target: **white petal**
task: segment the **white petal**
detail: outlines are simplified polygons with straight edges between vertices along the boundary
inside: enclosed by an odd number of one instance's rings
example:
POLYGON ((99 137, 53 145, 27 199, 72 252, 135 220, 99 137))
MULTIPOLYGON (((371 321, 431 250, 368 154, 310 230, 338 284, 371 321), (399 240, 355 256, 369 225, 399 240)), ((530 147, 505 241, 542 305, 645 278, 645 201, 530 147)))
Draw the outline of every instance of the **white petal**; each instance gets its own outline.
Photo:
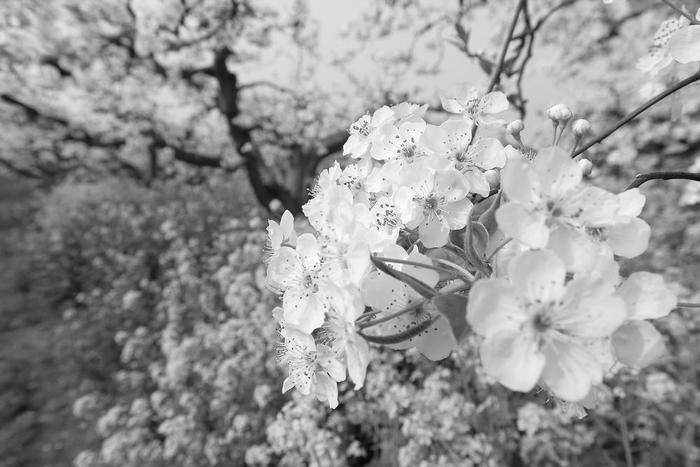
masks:
POLYGON ((338 396, 337 383, 325 374, 316 374, 316 383, 315 392, 318 399, 322 401, 328 401, 330 409, 335 409, 338 404, 338 396))
POLYGON ((641 219, 635 217, 626 223, 614 225, 607 230, 606 241, 610 246, 615 254, 629 258, 633 258, 645 252, 648 247, 651 230, 649 225, 641 219))
POLYGON ((291 376, 289 376, 285 378, 283 382, 282 393, 286 393, 287 392, 295 386, 294 382, 291 376))
POLYGON ((506 110, 509 108, 509 104, 508 100, 506 96, 503 92, 499 91, 495 91, 487 94, 482 98, 480 104, 480 108, 481 112, 489 114, 498 113, 506 110))
MULTIPOLYGON (((557 329, 564 330, 567 334, 585 338, 600 338, 610 336, 627 318, 625 303, 621 298, 614 296, 590 296, 582 299, 577 303, 560 310, 553 316, 557 329)), ((569 296, 567 292, 565 299, 569 296)))
POLYGON ((469 170, 464 173, 465 179, 467 180, 470 187, 470 192, 486 197, 490 194, 491 187, 487 179, 485 174, 479 170, 469 170))
POLYGON ((450 113, 460 114, 464 112, 465 108, 456 100, 458 99, 450 98, 446 98, 441 96, 440 98, 442 106, 444 110, 450 113))
POLYGON ((447 202, 454 202, 465 198, 469 192, 469 186, 463 174, 455 170, 448 170, 443 172, 439 172, 435 175, 434 184, 434 192, 436 194, 447 202))
POLYGON ((285 294, 283 298, 284 319, 286 323, 292 324, 305 332, 310 333, 314 330, 322 326, 325 318, 325 311, 315 296, 302 291, 289 290, 285 294))
POLYGON ((445 155, 450 151, 447 144, 448 138, 447 132, 440 126, 428 124, 422 137, 422 144, 428 149, 438 154, 445 155))
POLYGON ((556 146, 543 149, 538 154, 533 163, 533 167, 537 174, 541 185, 541 190, 548 198, 557 199, 574 189, 580 184, 582 177, 581 167, 574 161, 569 156, 562 148, 556 146))
POLYGON ((441 206, 441 214, 447 223, 450 229, 454 230, 464 228, 471 211, 472 203, 467 199, 466 198, 441 206))
POLYGON ((515 201, 529 207, 537 206, 541 200, 541 188, 539 180, 535 172, 531 169, 531 165, 522 159, 514 159, 507 162, 504 168, 501 172, 501 186, 509 201, 515 201))
POLYGON ((317 361, 321 368, 328 373, 328 374, 335 382, 345 381, 346 370, 345 366, 340 361, 336 359, 330 348, 329 348, 324 345, 319 345, 318 350, 317 361))
POLYGON ((669 289, 661 275, 642 271, 631 274, 622 284, 617 290, 617 294, 625 301, 627 308, 628 318, 633 320, 650 319, 656 319, 666 316, 677 304, 677 299, 674 293, 669 289))
POLYGON ((496 213, 496 220, 499 227, 507 236, 516 240, 532 248, 545 248, 549 239, 549 229, 545 223, 545 216, 539 212, 530 209, 518 203, 510 202, 499 207, 496 213))
POLYGON ((418 226, 420 240, 427 248, 440 247, 444 246, 448 241, 450 229, 449 226, 442 216, 434 215, 427 216, 422 223, 418 226))
POLYGON ((311 234, 307 233, 299 236, 297 240, 297 245, 296 252, 301 262, 307 270, 316 268, 320 260, 320 249, 316 237, 311 234))
POLYGON ((681 63, 687 63, 700 61, 700 25, 692 25, 674 32, 669 41, 669 51, 673 59, 681 63))
POLYGON ((545 358, 538 348, 537 342, 530 336, 517 331, 503 331, 485 340, 481 345, 480 350, 481 360, 486 373, 511 390, 525 392, 530 391, 538 381, 545 363, 545 358))
POLYGON ((377 311, 388 312, 398 311, 411 302, 411 297, 408 286, 402 282, 384 273, 374 271, 368 275, 364 282, 361 290, 363 299, 366 305, 377 311))
POLYGON ((542 379, 550 390, 557 396, 567 401, 579 401, 585 398, 593 385, 601 382, 603 374, 602 367, 595 357, 578 344, 572 341, 565 341, 561 340, 547 343, 544 350, 547 361, 542 373, 542 379))
POLYGON ((473 164, 484 170, 504 167, 506 160, 506 156, 504 148, 498 139, 488 137, 490 138, 479 138, 477 142, 479 146, 473 156, 473 164))
MULTIPOLYGON (((401 271, 406 273, 420 280, 430 286, 435 286, 439 280, 439 273, 436 271, 431 269, 408 265, 396 265, 400 267, 401 271)), ((433 263, 431 259, 425 255, 421 254, 417 248, 414 248, 406 259, 418 263, 428 265, 432 265, 433 263)))
POLYGON ((559 226, 550 231, 550 236, 547 245, 547 249, 553 251, 557 256, 563 260, 566 265, 568 271, 575 273, 590 271, 596 263, 601 248, 599 243, 586 234, 582 232, 569 228, 563 226, 559 226))
POLYGON ((476 282, 470 290, 467 308, 467 321, 475 332, 485 337, 489 337, 503 330, 514 330, 519 328, 529 317, 516 297, 514 288, 504 279, 483 279, 476 282))
POLYGON ((348 373, 354 384, 355 391, 363 386, 369 362, 369 350, 367 342, 360 337, 349 340, 346 346, 346 356, 348 373))
POLYGON ((644 206, 646 200, 645 195, 643 195, 637 187, 623 192, 616 195, 619 203, 619 214, 624 216, 633 217, 639 216, 644 206))
POLYGON ((429 327, 420 337, 416 345, 417 349, 428 359, 434 361, 438 361, 447 358, 457 343, 452 332, 449 322, 446 318, 441 317, 429 327))
POLYGON ((549 303, 558 301, 564 294, 564 283, 566 275, 566 269, 564 264, 554 253, 545 250, 525 251, 511 261, 509 265, 509 272, 510 280, 519 296, 531 303, 549 303))
POLYGON ((613 348, 616 356, 620 362, 631 367, 640 369, 653 363, 667 354, 667 350, 664 341, 663 337, 652 324, 646 321, 629 321, 619 328, 612 337, 613 348))
POLYGON ((470 144, 472 136, 472 126, 469 122, 462 119, 446 120, 440 127, 445 133, 446 138, 445 140, 447 148, 449 151, 463 150, 470 144))

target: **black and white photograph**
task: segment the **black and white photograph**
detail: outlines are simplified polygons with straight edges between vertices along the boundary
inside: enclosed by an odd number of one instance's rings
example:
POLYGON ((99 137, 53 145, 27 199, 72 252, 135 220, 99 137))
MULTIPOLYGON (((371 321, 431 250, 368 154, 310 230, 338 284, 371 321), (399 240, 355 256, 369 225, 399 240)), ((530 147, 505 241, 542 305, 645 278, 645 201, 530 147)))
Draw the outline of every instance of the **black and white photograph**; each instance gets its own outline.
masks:
POLYGON ((0 467, 700 467, 700 0, 0 0, 0 467))

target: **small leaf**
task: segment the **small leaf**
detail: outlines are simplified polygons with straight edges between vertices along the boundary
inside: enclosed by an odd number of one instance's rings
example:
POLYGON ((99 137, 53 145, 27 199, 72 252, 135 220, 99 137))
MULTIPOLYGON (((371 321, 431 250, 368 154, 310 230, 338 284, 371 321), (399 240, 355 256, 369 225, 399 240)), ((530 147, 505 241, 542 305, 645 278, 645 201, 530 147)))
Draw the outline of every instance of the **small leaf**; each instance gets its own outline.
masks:
POLYGON ((474 251, 479 259, 484 258, 485 253, 488 242, 490 237, 489 233, 484 225, 478 222, 473 222, 471 228, 472 240, 471 244, 474 251))
POLYGON ((470 214, 471 219, 475 220, 479 220, 480 216, 486 212, 498 198, 498 196, 491 196, 484 199, 474 204, 470 214))
POLYGON ((437 291, 432 287, 412 276, 389 266, 379 257, 372 255, 371 260, 375 267, 381 271, 400 281, 405 283, 422 296, 426 298, 431 298, 437 295, 437 291))
POLYGON ((485 273, 489 273, 489 267, 485 260, 485 253, 489 239, 489 234, 484 225, 478 222, 470 221, 467 225, 464 247, 467 261, 476 269, 485 273))
MULTIPOLYGON (((425 255, 432 260, 445 260, 449 261, 458 265, 462 267, 467 268, 468 266, 464 258, 460 255, 452 251, 445 248, 433 248, 425 251, 425 255)), ((440 280, 444 280, 449 279, 455 275, 451 276, 445 273, 440 273, 440 280)), ((438 261, 435 262, 439 264, 438 261)))
POLYGON ((502 197, 499 191, 498 195, 493 196, 493 200, 486 210, 479 216, 478 221, 485 226, 490 235, 494 234, 498 228, 495 216, 496 211, 501 204, 502 197))
POLYGON ((464 46, 467 46, 469 41, 470 31, 468 31, 461 25, 462 24, 458 22, 456 23, 455 24, 455 29, 459 37, 462 41, 464 46))
POLYGON ((455 294, 449 294, 445 295, 438 295, 432 299, 432 303, 437 309, 449 322, 455 339, 459 341, 467 328, 466 313, 467 305, 468 301, 467 297, 455 294))
POLYGON ((399 333, 388 335, 370 335, 360 331, 360 335, 369 342, 382 345, 390 345, 404 342, 418 336, 429 328, 434 323, 439 319, 440 315, 435 315, 417 323, 417 324, 399 333))

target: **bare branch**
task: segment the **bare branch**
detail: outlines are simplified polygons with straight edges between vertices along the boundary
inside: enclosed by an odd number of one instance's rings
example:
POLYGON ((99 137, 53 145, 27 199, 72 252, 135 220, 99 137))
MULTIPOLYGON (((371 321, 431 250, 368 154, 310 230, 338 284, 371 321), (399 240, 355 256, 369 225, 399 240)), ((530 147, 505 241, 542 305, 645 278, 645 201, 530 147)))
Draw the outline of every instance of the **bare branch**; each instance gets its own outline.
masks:
POLYGON ((525 3, 525 0, 518 0, 514 15, 509 26, 505 41, 504 41, 498 60, 494 69, 486 92, 492 92, 499 83, 509 45, 511 43, 516 25, 521 11, 525 3))
POLYGON ((634 180, 625 190, 626 191, 638 187, 651 180, 667 180, 680 179, 698 181, 700 182, 700 173, 695 173, 680 171, 661 171, 659 172, 653 172, 637 175, 634 180))
POLYGON ((682 88, 700 80, 700 71, 699 71, 663 91, 646 102, 639 107, 628 114, 609 128, 594 138, 588 143, 574 153, 571 157, 576 157, 595 145, 601 142, 617 130, 631 121, 648 109, 659 102, 682 88))
POLYGON ((661 0, 661 1, 679 14, 688 19, 691 23, 692 24, 698 24, 698 22, 693 15, 688 12, 683 8, 679 7, 670 1, 668 0, 661 0))

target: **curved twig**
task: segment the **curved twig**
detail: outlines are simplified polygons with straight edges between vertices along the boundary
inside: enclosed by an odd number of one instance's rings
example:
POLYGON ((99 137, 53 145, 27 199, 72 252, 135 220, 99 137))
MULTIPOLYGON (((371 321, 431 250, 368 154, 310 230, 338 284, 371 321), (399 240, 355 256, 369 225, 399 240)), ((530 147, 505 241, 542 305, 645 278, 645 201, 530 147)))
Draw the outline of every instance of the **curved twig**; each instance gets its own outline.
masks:
POLYGON ((617 130, 631 121, 648 109, 654 105, 682 88, 700 80, 700 70, 694 74, 680 81, 652 98, 628 114, 605 131, 598 135, 580 149, 574 153, 572 157, 576 157, 595 145, 601 142, 617 130))
POLYGON ((625 190, 626 191, 640 186, 650 180, 662 180, 683 179, 687 180, 700 181, 700 173, 695 173, 679 171, 662 171, 658 172, 652 172, 644 174, 638 174, 633 181, 625 190))

